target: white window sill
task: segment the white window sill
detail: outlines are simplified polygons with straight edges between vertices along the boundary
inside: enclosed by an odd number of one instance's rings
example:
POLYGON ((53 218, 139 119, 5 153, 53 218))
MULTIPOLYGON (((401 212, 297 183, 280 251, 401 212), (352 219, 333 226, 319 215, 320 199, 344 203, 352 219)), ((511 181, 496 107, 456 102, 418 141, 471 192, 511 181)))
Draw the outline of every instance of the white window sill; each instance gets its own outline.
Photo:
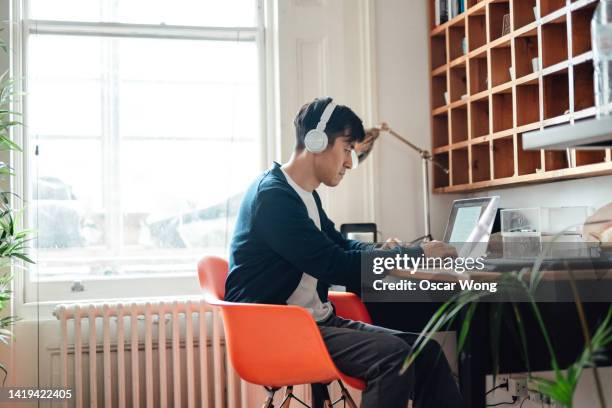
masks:
POLYGON ((162 298, 166 300, 170 298, 190 298, 199 296, 201 292, 197 276, 194 270, 193 275, 176 277, 168 276, 155 276, 144 278, 98 279, 80 281, 84 288, 83 292, 74 292, 70 290, 74 283, 70 281, 42 282, 38 284, 34 281, 29 283, 30 287, 27 293, 31 294, 32 298, 28 298, 23 302, 16 305, 15 314, 23 320, 33 320, 37 321, 55 319, 52 312, 57 305, 62 303, 113 302, 138 299, 139 300, 147 299, 156 300, 162 298))

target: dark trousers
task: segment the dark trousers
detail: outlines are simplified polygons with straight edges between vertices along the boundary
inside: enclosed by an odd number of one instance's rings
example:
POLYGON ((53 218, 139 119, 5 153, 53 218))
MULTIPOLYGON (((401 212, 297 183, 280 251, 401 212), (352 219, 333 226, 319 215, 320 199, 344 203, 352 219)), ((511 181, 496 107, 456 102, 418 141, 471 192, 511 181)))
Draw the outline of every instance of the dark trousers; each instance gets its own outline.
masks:
MULTIPOLYGON (((398 331, 340 318, 334 315, 325 321, 318 323, 321 334, 332 359, 340 371, 349 376, 363 379, 368 385, 362 396, 361 408, 407 408, 409 399, 413 398, 414 408, 463 408, 463 401, 447 361, 438 343, 432 340, 407 371, 400 375, 400 370, 419 334, 398 331)), ((323 384, 312 384, 314 408, 322 407, 323 384)))

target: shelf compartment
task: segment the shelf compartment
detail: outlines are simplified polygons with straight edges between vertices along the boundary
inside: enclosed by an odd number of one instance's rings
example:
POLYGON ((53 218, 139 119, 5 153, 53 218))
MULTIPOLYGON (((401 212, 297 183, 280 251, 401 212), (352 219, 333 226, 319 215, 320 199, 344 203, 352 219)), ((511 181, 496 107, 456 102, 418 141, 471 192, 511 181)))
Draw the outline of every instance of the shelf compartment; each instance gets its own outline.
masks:
POLYGON ((474 57, 470 58, 468 62, 470 75, 470 94, 473 95, 488 89, 488 71, 487 54, 488 53, 484 52, 474 57))
MULTIPOLYGON (((441 169, 437 166, 432 166, 433 170, 433 180, 434 188, 447 187, 450 185, 449 180, 449 174, 441 169)), ((439 163, 446 168, 449 168, 449 152, 445 152, 433 155, 435 161, 439 163)))
POLYGON ((569 87, 567 70, 563 70, 546 76, 543 78, 544 120, 564 115, 569 112, 569 87))
POLYGON ((449 145, 449 130, 448 115, 445 111, 445 113, 438 115, 434 116, 432 125, 433 129, 433 147, 439 147, 449 145))
POLYGON ((492 87, 494 87, 505 83, 511 81, 510 70, 512 63, 510 43, 508 41, 504 46, 491 49, 491 75, 492 87))
POLYGON ((490 170, 490 146, 488 142, 484 143, 476 144, 471 146, 471 160, 472 182, 487 181, 491 179, 490 170))
POLYGON ((467 184, 469 182, 468 161, 468 152, 467 148, 462 148, 451 151, 452 159, 452 184, 455 185, 467 184))
POLYGON ((566 0, 540 0, 540 14, 542 17, 547 15, 564 7, 566 3, 566 0))
POLYGON ((494 178, 497 179, 511 177, 514 175, 514 149, 513 136, 493 140, 493 152, 494 174, 494 178))
MULTIPOLYGON (((580 166, 603 163, 606 161, 606 150, 575 150, 575 164, 577 167, 580 166)), ((589 116, 576 121, 576 123, 583 121, 593 120, 596 117, 592 116, 589 116)))
POLYGON ((490 41, 493 41, 503 36, 503 30, 504 16, 510 14, 510 9, 509 0, 505 1, 490 3, 489 6, 489 31, 490 41))
MULTIPOLYGON (((466 37, 466 33, 465 24, 464 20, 461 20, 449 28, 449 49, 450 61, 460 57, 466 54, 463 48, 463 42, 466 37)), ((466 47, 467 49, 467 42, 466 47)))
POLYGON ((447 79, 446 75, 440 75, 432 78, 432 105, 433 109, 443 106, 447 104, 444 95, 447 91, 447 79))
POLYGON ((574 73, 573 77, 574 99, 574 111, 576 112, 593 107, 595 106, 594 83, 594 72, 593 63, 589 61, 575 66, 573 67, 574 73))
POLYGON ((576 166, 580 166, 585 165, 601 163, 605 162, 606 156, 606 150, 596 150, 590 151, 580 150, 576 150, 576 166))
POLYGON ((516 96, 517 100, 516 104, 517 114, 517 126, 521 126, 540 121, 539 94, 539 85, 537 82, 532 84, 524 84, 516 86, 516 96))
POLYGON ((464 141, 468 139, 468 122, 467 107, 465 104, 464 106, 456 108, 451 109, 451 140, 452 144, 464 141))
MULTIPOLYGON (((570 160, 568 156, 571 154, 569 149, 564 150, 544 150, 544 164, 546 172, 551 171, 565 169, 569 167, 570 160)), ((544 129, 550 129, 555 127, 567 125, 563 123, 559 124, 545 127, 544 129)))
POLYGON ((461 66, 456 66, 450 69, 450 103, 460 100, 462 96, 467 94, 467 86, 466 69, 465 65, 459 65, 461 66))
POLYGON ((591 35, 591 21, 598 2, 594 2, 572 12, 572 46, 573 56, 577 56, 592 50, 591 35))
POLYGON ((534 174, 538 172, 542 168, 541 163, 541 154, 539 150, 524 150, 522 140, 522 134, 517 135, 517 155, 518 173, 519 175, 534 174))
POLYGON ((515 70, 516 78, 520 78, 538 71, 540 66, 539 57, 537 31, 535 35, 518 37, 514 39, 515 45, 515 57, 516 61, 515 66, 515 70), (534 58, 539 58, 534 64, 534 58))
POLYGON ((474 138, 490 134, 489 133, 489 102, 488 98, 480 100, 471 102, 470 105, 470 115, 471 133, 471 137, 474 138))
POLYGON ((534 12, 534 8, 536 5, 536 0, 513 0, 514 27, 515 31, 516 30, 533 22, 536 20, 534 12))
POLYGON ((468 16, 468 39, 469 50, 472 51, 477 49, 486 44, 486 18, 485 14, 477 14, 468 16))
POLYGON ((551 171, 564 169, 568 168, 568 151, 564 150, 560 151, 554 150, 555 151, 549 150, 544 151, 545 161, 545 167, 546 171, 551 171))
POLYGON ((542 25, 542 67, 546 68, 566 60, 568 59, 567 30, 567 26, 566 21, 555 21, 542 25))
POLYGON ((443 32, 435 36, 431 37, 431 56, 432 70, 446 64, 447 63, 446 46, 446 37, 444 32, 443 32))
POLYGON ((513 105, 511 88, 506 91, 508 92, 503 92, 492 95, 493 123, 493 133, 498 132, 513 128, 513 105))

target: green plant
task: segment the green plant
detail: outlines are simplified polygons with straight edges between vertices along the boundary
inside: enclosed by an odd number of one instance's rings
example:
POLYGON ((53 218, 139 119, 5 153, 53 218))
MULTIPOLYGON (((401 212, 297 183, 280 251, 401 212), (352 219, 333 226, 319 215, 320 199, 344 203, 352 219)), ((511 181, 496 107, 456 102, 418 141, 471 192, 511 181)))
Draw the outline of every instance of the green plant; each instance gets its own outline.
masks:
MULTIPOLYGON (((560 367, 550 336, 535 296, 542 278, 541 266, 547 254, 544 250, 534 263, 531 269, 505 273, 498 284, 498 294, 505 293, 515 300, 519 297, 526 301, 535 318, 548 350, 554 375, 553 380, 532 376, 529 364, 528 342, 523 318, 517 301, 510 301, 512 312, 511 319, 518 333, 522 359, 532 383, 536 384, 540 392, 568 408, 572 408, 572 400, 582 372, 587 367, 593 368, 599 402, 602 408, 606 407, 602 386, 597 370, 597 362, 603 357, 608 345, 612 344, 612 305, 608 310, 607 314, 591 336, 583 309, 582 301, 576 287, 576 281, 572 271, 568 268, 569 280, 573 293, 574 299, 586 346, 575 362, 565 369, 560 367)), ((466 291, 457 294, 442 305, 435 313, 422 331, 402 368, 404 372, 414 361, 435 333, 443 329, 448 330, 459 317, 463 317, 458 336, 458 352, 462 351, 471 326, 473 316, 481 300, 492 295, 489 291, 480 292, 466 291)), ((502 319, 503 321, 503 303, 492 303, 489 319, 492 359, 494 375, 498 375, 499 365, 499 343, 502 319)))
MULTIPOLYGON (((22 262, 34 263, 27 255, 27 245, 30 240, 30 231, 20 230, 18 226, 23 214, 13 208, 12 202, 21 198, 11 192, 3 189, 0 193, 0 314, 5 310, 12 297, 11 282, 13 277, 12 270, 22 262)), ((3 160, 0 160, 0 177, 5 186, 11 184, 8 178, 14 175, 13 170, 7 162, 10 157, 11 152, 21 152, 22 148, 11 140, 11 129, 22 125, 22 121, 15 119, 21 117, 20 113, 11 110, 11 105, 16 94, 14 81, 10 76, 8 70, 0 76, 0 152, 3 160)), ((8 346, 12 337, 11 327, 19 319, 11 315, 0 318, 0 342, 8 346)), ((4 374, 3 383, 8 374, 6 366, 0 362, 0 369, 4 374)), ((7 53, 6 44, 0 40, 0 48, 7 53)))

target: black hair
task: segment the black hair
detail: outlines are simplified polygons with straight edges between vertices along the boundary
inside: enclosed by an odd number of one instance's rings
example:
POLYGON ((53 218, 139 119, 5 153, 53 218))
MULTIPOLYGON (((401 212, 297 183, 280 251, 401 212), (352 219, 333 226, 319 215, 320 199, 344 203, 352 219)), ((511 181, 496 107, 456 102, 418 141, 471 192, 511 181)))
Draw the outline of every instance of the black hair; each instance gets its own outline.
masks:
MULTIPOLYGON (((365 132, 362 121, 349 107, 342 105, 337 105, 328 121, 324 130, 328 137, 329 146, 333 146, 335 140, 339 137, 348 137, 350 143, 363 141, 365 137, 365 132)), ((305 147, 304 139, 308 131, 315 129, 319 122, 325 108, 333 99, 328 97, 326 98, 318 98, 311 102, 301 107, 294 120, 294 124, 296 133, 296 140, 295 151, 302 151, 305 147)))

